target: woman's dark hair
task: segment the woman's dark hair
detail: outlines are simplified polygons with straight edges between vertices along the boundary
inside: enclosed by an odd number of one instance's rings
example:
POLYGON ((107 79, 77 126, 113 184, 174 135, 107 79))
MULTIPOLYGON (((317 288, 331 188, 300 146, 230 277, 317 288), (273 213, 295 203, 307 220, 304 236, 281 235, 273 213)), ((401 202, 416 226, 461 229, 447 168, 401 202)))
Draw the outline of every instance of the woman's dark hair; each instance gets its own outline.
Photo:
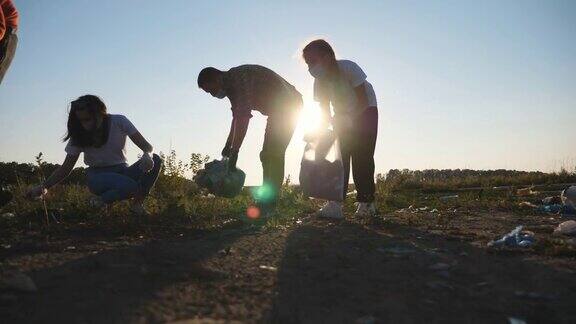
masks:
POLYGON ((324 53, 330 56, 330 57, 335 64, 336 62, 336 58, 334 50, 328 42, 322 39, 319 39, 312 41, 306 45, 303 49, 303 56, 305 56, 307 52, 314 51, 316 51, 324 53))
POLYGON ((107 142, 109 130, 109 124, 107 112, 107 108, 103 101, 98 97, 94 95, 84 95, 71 102, 70 107, 67 124, 67 133, 63 140, 65 141, 70 140, 72 145, 80 147, 99 147, 107 142), (91 114, 93 118, 102 117, 102 123, 100 129, 89 131, 84 128, 77 117, 76 112, 83 110, 91 114))

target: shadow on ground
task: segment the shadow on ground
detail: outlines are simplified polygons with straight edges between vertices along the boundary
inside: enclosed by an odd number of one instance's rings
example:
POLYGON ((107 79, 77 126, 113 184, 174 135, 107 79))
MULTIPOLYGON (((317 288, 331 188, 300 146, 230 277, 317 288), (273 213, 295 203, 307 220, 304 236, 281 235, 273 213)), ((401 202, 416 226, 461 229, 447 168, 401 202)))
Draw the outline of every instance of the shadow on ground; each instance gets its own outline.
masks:
POLYGON ((271 310, 262 321, 280 323, 419 323, 425 322, 496 323, 507 323, 511 317, 525 320, 529 323, 576 323, 576 287, 572 273, 537 263, 530 259, 530 255, 521 253, 493 254, 462 241, 450 241, 443 237, 403 226, 390 224, 368 227, 347 222, 336 224, 314 222, 294 230, 287 238, 284 255, 279 267, 276 297, 271 310))

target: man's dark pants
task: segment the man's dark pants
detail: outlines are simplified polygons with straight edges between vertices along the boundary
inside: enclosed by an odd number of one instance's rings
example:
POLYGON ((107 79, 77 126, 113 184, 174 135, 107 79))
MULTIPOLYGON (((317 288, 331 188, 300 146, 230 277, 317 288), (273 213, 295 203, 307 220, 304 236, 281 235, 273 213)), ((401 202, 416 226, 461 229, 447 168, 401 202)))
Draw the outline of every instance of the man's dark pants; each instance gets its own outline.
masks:
POLYGON ((12 29, 8 29, 4 37, 0 42, 0 85, 14 57, 16 50, 18 38, 16 34, 12 29))
POLYGON ((301 103, 297 109, 293 106, 289 107, 283 107, 276 113, 268 117, 263 146, 260 156, 263 168, 263 183, 265 189, 261 198, 261 203, 270 204, 274 204, 278 198, 284 179, 285 157, 286 150, 294 133, 297 124, 301 103))

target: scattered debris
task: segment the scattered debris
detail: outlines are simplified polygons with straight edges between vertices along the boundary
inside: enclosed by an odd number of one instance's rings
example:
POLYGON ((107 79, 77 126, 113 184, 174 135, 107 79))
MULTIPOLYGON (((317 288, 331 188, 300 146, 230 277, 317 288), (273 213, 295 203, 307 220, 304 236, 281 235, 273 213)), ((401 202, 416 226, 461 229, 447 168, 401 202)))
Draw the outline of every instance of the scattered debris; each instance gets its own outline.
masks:
POLYGON ((532 195, 537 194, 537 192, 532 190, 535 187, 529 187, 527 188, 518 189, 516 192, 516 194, 519 196, 528 196, 532 195))
POLYGON ((557 236, 561 235, 565 235, 570 236, 576 235, 576 221, 572 220, 570 220, 562 223, 558 225, 558 227, 554 230, 553 235, 557 235, 557 236))
POLYGON ((218 254, 221 256, 224 256, 229 255, 235 252, 235 250, 230 247, 227 247, 219 251, 218 250, 218 254))
POLYGON ((544 205, 548 205, 561 204, 562 202, 561 197, 559 196, 551 196, 542 199, 542 204, 544 205))
POLYGON ((539 206, 530 202, 526 201, 524 201, 519 203, 519 207, 525 207, 534 208, 538 208, 539 206))
POLYGON ((25 292, 36 292, 37 288, 35 284, 31 278, 27 275, 21 272, 10 272, 12 273, 7 273, 0 277, 0 289, 5 288, 3 289, 8 289, 25 292))
POLYGON ((563 205, 559 204, 553 204, 551 205, 543 205, 537 206, 539 212, 552 213, 556 214, 557 213, 561 212, 563 208, 563 205))
POLYGON ((399 255, 406 255, 411 254, 416 252, 416 250, 410 248, 402 247, 391 247, 389 248, 378 248, 377 250, 380 252, 393 254, 398 256, 399 255))
POLYGON ((346 195, 348 196, 352 196, 357 195, 357 191, 355 190, 352 191, 347 193, 346 195))
POLYGON ((527 322, 521 319, 513 317, 509 317, 508 320, 509 320, 509 324, 527 324, 527 322))
POLYGON ((534 233, 527 231, 523 231, 523 226, 518 226, 513 230, 509 233, 505 235, 500 239, 492 241, 488 243, 488 247, 529 247, 535 242, 534 233))
POLYGON ((277 268, 273 266, 261 265, 258 267, 261 269, 272 271, 277 271, 277 268))
POLYGON ((412 205, 409 206, 409 207, 396 210, 396 213, 400 213, 409 212, 414 214, 417 213, 422 212, 426 212, 435 213, 439 211, 436 209, 429 210, 431 209, 427 206, 421 207, 416 207, 412 205))
POLYGON ((459 195, 457 194, 453 195, 450 195, 439 197, 439 199, 444 201, 447 200, 455 199, 459 198, 459 195))
POLYGON ((15 217, 15 214, 10 212, 7 212, 2 214, 0 216, 2 218, 8 219, 11 219, 15 217))

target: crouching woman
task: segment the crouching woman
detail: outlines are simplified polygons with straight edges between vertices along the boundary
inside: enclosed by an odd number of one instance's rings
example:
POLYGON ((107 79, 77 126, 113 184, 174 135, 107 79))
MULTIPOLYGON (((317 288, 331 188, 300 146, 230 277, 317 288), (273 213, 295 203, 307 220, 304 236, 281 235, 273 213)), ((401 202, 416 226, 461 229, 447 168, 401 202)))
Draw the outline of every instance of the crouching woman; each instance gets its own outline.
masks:
POLYGON ((87 166, 87 184, 89 189, 95 196, 89 202, 95 208, 101 208, 118 201, 132 199, 131 211, 139 215, 146 214, 143 203, 157 179, 161 169, 162 159, 157 155, 152 153, 153 149, 151 145, 125 116, 107 113, 107 108, 101 99, 93 95, 84 95, 73 101, 69 113, 67 125, 67 134, 64 139, 67 143, 65 150, 67 154, 63 164, 43 183, 31 189, 28 193, 28 197, 40 197, 47 194, 48 190, 66 178, 73 169, 79 157, 80 153, 84 153, 84 161, 87 166), (142 157, 135 163, 129 166, 125 154, 127 137, 143 151, 142 157))

